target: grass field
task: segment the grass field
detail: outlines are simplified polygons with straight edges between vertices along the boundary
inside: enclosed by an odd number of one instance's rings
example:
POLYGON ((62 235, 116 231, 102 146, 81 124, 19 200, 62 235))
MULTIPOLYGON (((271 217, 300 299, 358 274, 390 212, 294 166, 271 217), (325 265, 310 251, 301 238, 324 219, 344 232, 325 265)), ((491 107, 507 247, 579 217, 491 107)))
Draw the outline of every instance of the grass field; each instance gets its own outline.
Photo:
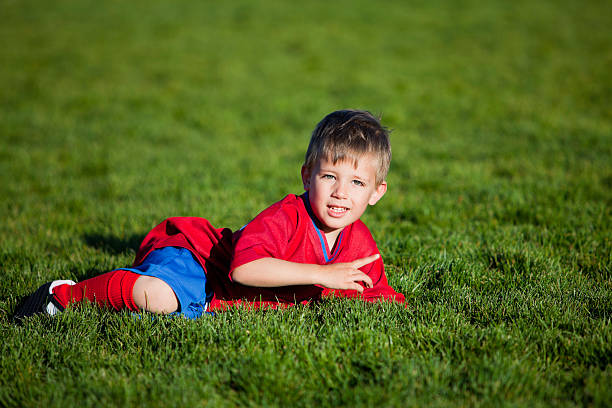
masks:
POLYGON ((0 272, 0 406, 210 406, 610 406, 612 402, 612 18, 608 1, 526 1, 307 1, 296 7, 289 2, 129 1, 1 1, 0 6, 0 272), (169 215, 206 216, 214 225, 237 228, 287 193, 302 193, 299 172, 311 130, 326 113, 348 106, 382 114, 383 123, 392 129, 393 158, 386 197, 364 216, 384 257, 390 283, 407 297, 408 307, 329 300, 313 306, 262 312, 237 310, 198 320, 135 318, 87 307, 69 310, 57 318, 36 317, 17 327, 10 319, 19 298, 51 279, 82 279, 131 263, 142 236, 169 215))

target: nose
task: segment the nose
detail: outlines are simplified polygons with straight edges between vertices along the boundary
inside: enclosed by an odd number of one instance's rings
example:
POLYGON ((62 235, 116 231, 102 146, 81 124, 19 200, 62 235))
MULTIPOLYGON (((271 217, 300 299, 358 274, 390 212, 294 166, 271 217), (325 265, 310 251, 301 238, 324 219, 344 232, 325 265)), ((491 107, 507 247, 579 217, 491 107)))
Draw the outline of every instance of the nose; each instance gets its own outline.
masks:
POLYGON ((348 189, 346 185, 346 183, 340 182, 337 182, 333 191, 333 196, 337 198, 347 198, 348 196, 348 189))

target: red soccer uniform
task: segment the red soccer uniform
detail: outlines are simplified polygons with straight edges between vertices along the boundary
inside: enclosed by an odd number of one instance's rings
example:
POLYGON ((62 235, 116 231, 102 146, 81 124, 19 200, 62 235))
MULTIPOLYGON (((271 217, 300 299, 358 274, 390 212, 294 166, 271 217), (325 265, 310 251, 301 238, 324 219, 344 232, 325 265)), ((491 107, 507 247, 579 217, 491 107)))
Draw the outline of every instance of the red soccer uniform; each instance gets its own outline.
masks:
POLYGON ((317 228, 307 207, 307 195, 289 195, 266 209, 240 230, 233 233, 228 229, 215 229, 206 219, 195 217, 178 217, 167 219, 151 231, 145 238, 136 256, 135 265, 140 264, 152 250, 168 246, 184 247, 190 250, 205 270, 207 280, 215 295, 208 310, 221 309, 247 301, 249 306, 257 307, 264 306, 274 307, 317 300, 323 296, 358 297, 370 302, 385 299, 405 302, 404 296, 388 285, 381 258, 361 268, 372 280, 374 287, 365 289, 363 294, 353 290, 334 290, 315 285, 286 286, 269 288, 245 286, 231 280, 231 271, 237 267, 260 258, 271 257, 297 263, 323 264, 350 262, 379 252, 367 227, 359 220, 345 227, 338 237, 336 245, 332 250, 328 247, 324 233, 317 228))

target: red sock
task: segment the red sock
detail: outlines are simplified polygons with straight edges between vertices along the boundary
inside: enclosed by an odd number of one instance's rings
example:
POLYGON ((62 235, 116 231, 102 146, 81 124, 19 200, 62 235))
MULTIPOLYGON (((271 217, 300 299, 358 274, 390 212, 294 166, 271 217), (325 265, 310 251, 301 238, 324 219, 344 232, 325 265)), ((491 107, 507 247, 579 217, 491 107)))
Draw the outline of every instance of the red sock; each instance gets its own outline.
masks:
POLYGON ((133 288, 136 281, 140 275, 130 271, 122 270, 115 270, 80 282, 75 285, 62 284, 53 289, 54 294, 61 305, 67 307, 69 304, 81 302, 86 299, 103 307, 108 308, 112 308, 118 311, 124 309, 134 311, 138 310, 132 295, 133 288))

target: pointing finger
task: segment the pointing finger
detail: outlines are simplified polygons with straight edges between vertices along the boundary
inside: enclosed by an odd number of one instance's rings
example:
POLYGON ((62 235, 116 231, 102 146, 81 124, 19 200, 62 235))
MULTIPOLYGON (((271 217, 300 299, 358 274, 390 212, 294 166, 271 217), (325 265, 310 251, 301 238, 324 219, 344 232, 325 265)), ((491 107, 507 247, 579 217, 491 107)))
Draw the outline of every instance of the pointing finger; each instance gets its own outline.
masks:
POLYGON ((370 256, 356 260, 352 263, 355 268, 360 268, 377 260, 380 256, 379 254, 375 254, 370 256))

